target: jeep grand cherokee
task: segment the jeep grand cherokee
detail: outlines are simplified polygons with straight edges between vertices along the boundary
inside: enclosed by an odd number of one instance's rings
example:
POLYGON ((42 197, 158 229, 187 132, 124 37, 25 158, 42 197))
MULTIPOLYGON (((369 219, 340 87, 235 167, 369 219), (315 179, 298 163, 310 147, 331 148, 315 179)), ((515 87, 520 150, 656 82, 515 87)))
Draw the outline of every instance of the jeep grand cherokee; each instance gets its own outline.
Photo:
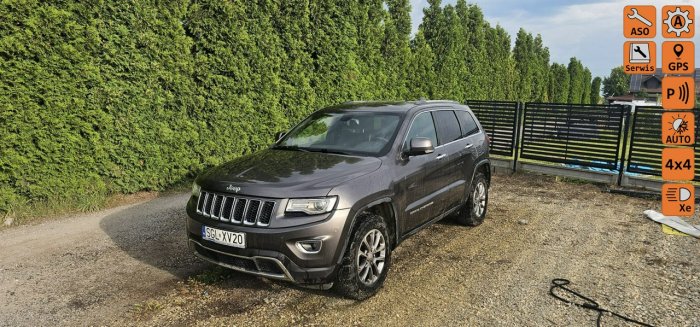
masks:
POLYGON ((460 224, 475 226, 482 222, 486 213, 490 178, 489 141, 478 121, 467 106, 447 101, 419 101, 415 102, 355 102, 329 107, 315 112, 285 134, 279 133, 277 142, 267 149, 240 157, 203 173, 196 179, 187 208, 189 245, 197 256, 224 267, 269 278, 334 289, 349 298, 364 299, 376 293, 383 283, 391 264, 391 252, 402 240, 448 215, 453 215, 460 224))

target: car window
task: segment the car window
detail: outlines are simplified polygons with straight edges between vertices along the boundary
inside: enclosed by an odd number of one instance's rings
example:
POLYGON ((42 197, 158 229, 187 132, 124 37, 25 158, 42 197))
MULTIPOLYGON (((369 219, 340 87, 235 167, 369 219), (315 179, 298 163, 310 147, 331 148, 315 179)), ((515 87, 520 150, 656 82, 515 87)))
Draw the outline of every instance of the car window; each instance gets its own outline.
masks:
POLYGON ((461 138, 462 134, 459 124, 455 115, 453 111, 449 110, 441 110, 439 111, 434 111, 433 114, 437 127, 438 135, 438 139, 439 145, 441 145, 457 140, 461 138))
POLYGON ((437 144, 437 137, 432 115, 428 112, 423 112, 418 115, 413 121, 411 126, 408 132, 404 145, 404 150, 408 150, 410 145, 410 140, 417 137, 422 137, 430 139, 435 147, 437 144))
POLYGON ((361 155, 378 155, 382 153, 393 144, 392 140, 396 134, 402 117, 395 113, 350 111, 346 112, 325 112, 315 113, 301 123, 276 144, 275 148, 307 151, 332 152, 361 155))
POLYGON ((479 130, 478 126, 475 121, 471 114, 466 111, 462 110, 455 111, 461 128, 462 136, 465 137, 477 133, 479 130))

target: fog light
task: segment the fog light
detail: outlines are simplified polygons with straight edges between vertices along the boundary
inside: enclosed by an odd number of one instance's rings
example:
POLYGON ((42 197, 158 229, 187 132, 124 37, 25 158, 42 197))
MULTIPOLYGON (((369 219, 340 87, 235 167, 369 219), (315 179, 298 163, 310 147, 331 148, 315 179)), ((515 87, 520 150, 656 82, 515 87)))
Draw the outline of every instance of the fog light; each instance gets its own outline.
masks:
POLYGON ((321 249, 322 244, 322 240, 307 240, 303 241, 298 241, 296 244, 297 246, 302 252, 307 253, 318 253, 321 249))

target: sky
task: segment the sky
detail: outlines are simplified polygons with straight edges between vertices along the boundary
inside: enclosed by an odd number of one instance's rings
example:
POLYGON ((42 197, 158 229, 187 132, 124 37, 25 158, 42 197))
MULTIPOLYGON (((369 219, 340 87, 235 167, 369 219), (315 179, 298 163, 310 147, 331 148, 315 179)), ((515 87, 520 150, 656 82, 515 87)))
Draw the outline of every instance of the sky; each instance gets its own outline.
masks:
MULTIPOLYGON (((552 62, 568 64, 570 57, 576 57, 591 70, 593 76, 606 77, 612 68, 622 65, 624 37, 622 27, 624 6, 629 5, 655 5, 657 9, 657 36, 661 35, 661 8, 665 5, 695 5, 698 12, 696 18, 700 17, 700 1, 685 0, 665 1, 650 0, 630 1, 591 1, 577 0, 571 1, 531 0, 508 1, 504 0, 467 0, 467 2, 479 5, 483 11, 486 19, 492 26, 499 24, 509 32, 513 43, 520 27, 534 35, 541 34, 545 45, 549 48, 552 62)), ((410 0, 412 8, 412 25, 414 34, 423 17, 423 8, 428 6, 427 0, 410 0)), ((695 38, 690 39, 700 48, 699 38, 700 30, 696 28, 695 38)), ((656 38, 658 56, 660 59, 662 38, 656 38)), ((456 3, 456 0, 442 0, 443 5, 456 3)), ((700 64, 698 53, 700 49, 696 49, 696 62, 700 64)))

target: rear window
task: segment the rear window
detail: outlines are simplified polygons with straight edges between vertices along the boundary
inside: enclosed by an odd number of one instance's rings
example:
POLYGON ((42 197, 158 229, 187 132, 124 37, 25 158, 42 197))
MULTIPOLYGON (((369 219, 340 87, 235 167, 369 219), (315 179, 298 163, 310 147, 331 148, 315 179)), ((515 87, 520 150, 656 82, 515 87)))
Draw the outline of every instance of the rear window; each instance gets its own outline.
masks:
POLYGON ((465 137, 477 133, 479 130, 478 126, 475 121, 471 114, 470 115, 467 111, 459 110, 455 112, 460 124, 462 136, 465 137))
POLYGON ((460 139, 462 134, 461 131, 460 126, 454 113, 452 110, 441 110, 439 111, 434 111, 433 114, 436 123, 438 140, 439 144, 441 145, 460 139))

